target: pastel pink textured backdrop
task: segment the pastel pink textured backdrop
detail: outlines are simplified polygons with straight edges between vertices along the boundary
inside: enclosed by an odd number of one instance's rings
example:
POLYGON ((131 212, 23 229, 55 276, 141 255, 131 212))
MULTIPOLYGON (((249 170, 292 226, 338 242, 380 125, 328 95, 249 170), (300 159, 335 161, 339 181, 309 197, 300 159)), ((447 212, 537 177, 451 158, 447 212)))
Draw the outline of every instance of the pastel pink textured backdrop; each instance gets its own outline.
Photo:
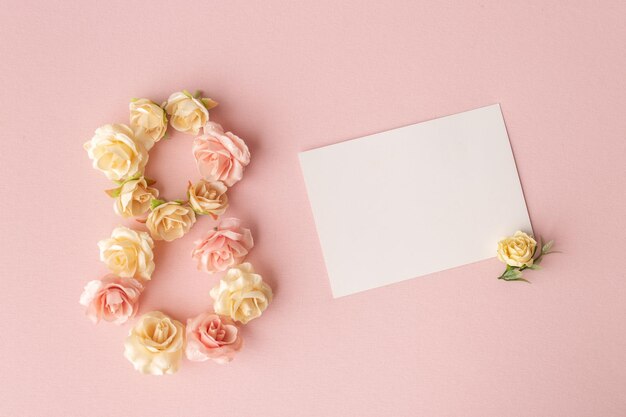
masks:
MULTIPOLYGON (((58 2, 10 1, 3 2, 0 13, 1 236, 0 345, 0 416, 409 416, 618 417, 626 415, 626 278, 623 262, 626 245, 626 30, 624 1, 337 2, 331 1, 58 2), (85 282, 105 274, 95 244, 121 222, 103 190, 111 184, 91 166, 82 145, 100 124, 127 121, 127 102, 132 96, 160 99, 179 89, 203 89, 222 104, 211 116, 247 140, 254 157, 243 181, 231 191, 231 211, 253 230, 257 245, 249 258, 275 288, 276 299, 263 317, 244 328, 245 348, 230 366, 186 362, 178 374, 161 378, 138 375, 121 355, 128 326, 92 325, 77 300, 85 282), (493 103, 501 102, 534 228, 555 240, 564 254, 546 257, 545 270, 528 274, 534 284, 506 283, 494 279, 503 267, 494 259, 333 301, 297 158, 299 151, 493 103)), ((142 312, 159 308, 181 320, 210 306, 211 277, 197 271, 189 258, 191 244, 212 223, 205 217, 183 240, 156 246, 157 270, 143 298, 142 312)), ((148 169, 167 198, 180 197, 187 180, 197 178, 188 137, 179 135, 156 146, 148 169)), ((393 215, 393 197, 378 189, 372 197, 389 199, 389 215, 393 215)))

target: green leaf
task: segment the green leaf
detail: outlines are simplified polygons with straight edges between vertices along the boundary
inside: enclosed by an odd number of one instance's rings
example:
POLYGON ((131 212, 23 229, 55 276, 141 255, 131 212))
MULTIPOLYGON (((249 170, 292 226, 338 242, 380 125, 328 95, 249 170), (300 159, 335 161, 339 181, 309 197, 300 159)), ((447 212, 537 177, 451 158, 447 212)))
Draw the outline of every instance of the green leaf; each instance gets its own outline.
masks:
POLYGON ((186 96, 190 98, 193 98, 192 94, 187 90, 182 90, 182 93, 186 96))
POLYGON ((118 184, 122 185, 127 182, 136 180, 142 177, 142 173, 139 173, 129 178, 127 178, 117 182, 118 184))
POLYGON ((543 245, 542 250, 542 254, 545 254, 550 253, 551 250, 554 244, 554 240, 550 240, 550 241, 543 245))
POLYGON ((522 281, 530 284, 531 282, 525 279, 520 277, 521 278, 510 279, 505 281, 522 281))
POLYGON ((121 193, 121 188, 123 187, 120 187, 112 189, 106 190, 105 189, 105 193, 107 193, 110 197, 115 198, 117 198, 121 193))
POLYGON ((515 279, 520 278, 522 277, 522 273, 518 270, 512 270, 507 274, 505 279, 515 279))
POLYGON ((217 102, 210 98, 202 98, 201 101, 207 110, 210 110, 218 106, 218 102, 217 102))
POLYGON ((509 280, 519 278, 522 276, 521 272, 517 269, 513 267, 513 268, 505 270, 505 271, 500 277, 500 279, 509 280))
POLYGON ((120 186, 122 186, 126 183, 130 181, 132 181, 140 179, 142 176, 142 174, 140 173, 132 177, 120 180, 115 180, 114 182, 120 186))
POLYGON ((150 205, 151 205, 151 209, 153 210, 160 205, 164 204, 167 201, 156 199, 152 199, 150 205))
POLYGON ((535 263, 531 265, 529 265, 528 264, 527 269, 533 270, 537 270, 542 269, 541 266, 535 263))

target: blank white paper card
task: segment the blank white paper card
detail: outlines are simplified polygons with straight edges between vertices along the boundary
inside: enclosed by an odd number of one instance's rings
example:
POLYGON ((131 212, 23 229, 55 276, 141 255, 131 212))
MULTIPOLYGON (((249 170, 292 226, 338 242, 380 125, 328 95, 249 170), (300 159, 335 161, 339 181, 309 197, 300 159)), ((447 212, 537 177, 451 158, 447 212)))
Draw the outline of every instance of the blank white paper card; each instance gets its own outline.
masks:
POLYGON ((300 161, 334 298, 494 257, 498 240, 518 230, 532 232, 529 218, 500 106, 497 104, 300 153, 300 161))

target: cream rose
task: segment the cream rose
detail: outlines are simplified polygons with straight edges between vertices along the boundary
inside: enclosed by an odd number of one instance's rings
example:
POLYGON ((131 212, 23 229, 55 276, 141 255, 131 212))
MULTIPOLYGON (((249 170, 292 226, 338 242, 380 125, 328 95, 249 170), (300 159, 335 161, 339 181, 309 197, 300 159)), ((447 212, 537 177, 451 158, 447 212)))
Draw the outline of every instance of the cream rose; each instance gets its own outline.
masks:
POLYGON ((121 277, 126 278, 134 277, 146 280, 150 279, 155 267, 153 252, 153 240, 146 232, 136 231, 123 226, 119 226, 113 230, 110 238, 99 241, 98 244, 100 251, 100 260, 115 274, 121 277))
POLYGON ((130 115, 130 127, 132 128, 137 139, 141 141, 148 151, 155 145, 154 144, 163 138, 167 129, 167 118, 164 110, 155 103, 147 99, 144 98, 131 101, 129 105, 130 115))
POLYGON ((179 322, 170 318, 161 312, 154 311, 141 316, 126 338, 124 355, 133 365, 136 370, 142 373, 155 375, 172 374, 178 371, 183 354, 185 329, 183 325, 179 322))
POLYGON ((103 172, 109 179, 118 181, 128 179, 143 174, 144 169, 148 159, 148 154, 145 148, 135 137, 132 130, 128 126, 121 124, 110 124, 98 128, 90 141, 84 144, 84 148, 88 151, 89 158, 93 160, 93 167, 103 172))
POLYGON ((159 240, 171 241, 183 237, 190 229, 197 219, 192 208, 177 202, 165 202, 153 208, 147 219, 146 225, 154 239, 159 240))
POLYGON ((511 266, 517 267, 521 267, 525 265, 529 266, 533 264, 533 255, 534 255, 537 243, 532 237, 521 231, 517 231, 512 237, 508 237, 498 242, 497 257, 503 262, 511 266))
POLYGON ((105 191, 111 196, 115 198, 114 207, 114 211, 119 215, 126 218, 140 216, 148 212, 150 208, 151 200, 158 197, 159 193, 157 189, 149 187, 149 182, 143 177, 126 181, 118 188, 105 191))
POLYGON ((226 194, 227 188, 223 183, 218 181, 212 182, 202 180, 195 184, 189 183, 188 192, 189 204, 197 214, 210 215, 215 219, 226 211, 228 204, 228 198, 226 194))
POLYGON ((194 97, 186 91, 174 93, 169 97, 165 105, 165 110, 170 117, 170 123, 175 130, 194 134, 198 134, 199 130, 208 122, 209 116, 208 107, 213 107, 217 104, 209 99, 199 99, 194 97))
POLYGON ((218 285, 211 290, 210 294, 214 301, 214 310, 217 314, 229 316, 234 320, 245 324, 251 320, 260 317, 271 301, 273 296, 271 288, 263 280, 261 276, 255 273, 251 263, 244 263, 233 268, 229 269, 218 285))

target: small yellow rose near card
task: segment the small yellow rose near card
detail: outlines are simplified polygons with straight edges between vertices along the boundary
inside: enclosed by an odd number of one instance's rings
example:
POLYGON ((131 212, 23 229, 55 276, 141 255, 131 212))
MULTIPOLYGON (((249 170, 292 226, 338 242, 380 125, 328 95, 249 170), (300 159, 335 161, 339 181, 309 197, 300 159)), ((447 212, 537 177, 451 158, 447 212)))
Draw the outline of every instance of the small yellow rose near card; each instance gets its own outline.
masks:
POLYGON ((503 239, 498 242, 497 257, 507 265, 505 271, 497 278, 507 281, 521 281, 529 283, 522 275, 522 271, 527 269, 536 270, 541 268, 539 265, 545 255, 556 252, 552 250, 554 242, 552 240, 542 245, 540 240, 538 245, 536 239, 521 231, 517 231, 514 235, 503 239))

